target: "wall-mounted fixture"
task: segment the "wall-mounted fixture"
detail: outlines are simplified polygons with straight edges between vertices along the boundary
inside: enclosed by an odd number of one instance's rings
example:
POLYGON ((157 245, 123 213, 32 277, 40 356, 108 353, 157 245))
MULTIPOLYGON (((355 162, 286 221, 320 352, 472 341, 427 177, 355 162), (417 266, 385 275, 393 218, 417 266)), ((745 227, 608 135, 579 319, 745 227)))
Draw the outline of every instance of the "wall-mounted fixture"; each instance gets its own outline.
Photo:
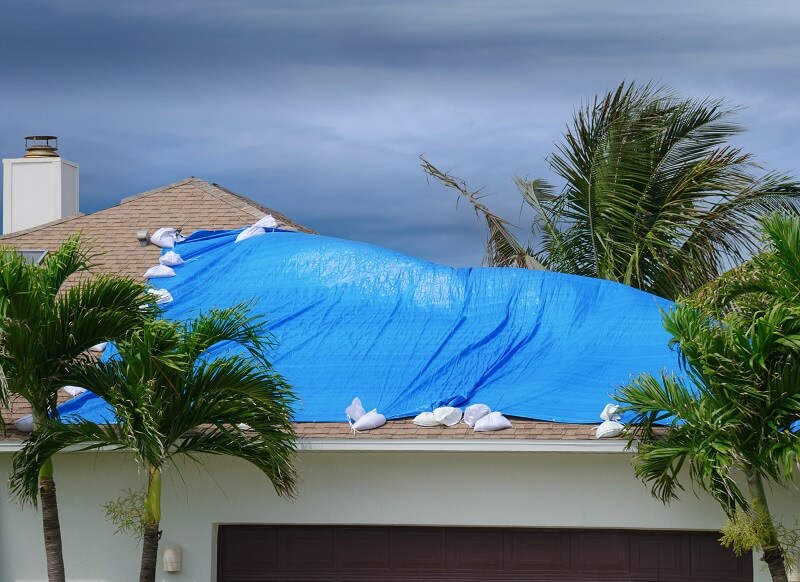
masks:
POLYGON ((182 550, 180 546, 176 545, 168 545, 163 548, 162 568, 165 573, 176 573, 181 572, 182 566, 182 550))

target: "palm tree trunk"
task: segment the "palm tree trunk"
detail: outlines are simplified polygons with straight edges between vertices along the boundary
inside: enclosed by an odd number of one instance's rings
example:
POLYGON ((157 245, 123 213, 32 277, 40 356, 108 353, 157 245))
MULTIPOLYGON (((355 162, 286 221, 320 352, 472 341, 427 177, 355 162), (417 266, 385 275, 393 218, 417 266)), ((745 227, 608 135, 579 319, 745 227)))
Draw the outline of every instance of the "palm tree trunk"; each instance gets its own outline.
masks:
POLYGON ((39 478, 39 495, 41 507, 44 539, 48 578, 49 582, 65 582, 65 577, 60 526, 55 483, 53 477, 53 469, 52 460, 48 459, 40 469, 39 478))
POLYGON ((160 467, 150 466, 148 470, 148 484, 144 510, 145 516, 144 532, 140 573, 140 582, 155 582, 159 539, 161 534, 159 530, 160 518, 161 472, 160 467))
MULTIPOLYGON (((52 458, 48 458, 39 469, 39 479, 38 486, 39 498, 42 515, 42 521, 48 578, 49 582, 65 582, 65 571, 63 559, 62 541, 55 483, 53 478, 54 472, 52 458)), ((46 413, 40 412, 34 406, 34 429, 47 417, 46 413)))
POLYGON ((777 533, 767 506, 767 502, 762 480, 760 475, 747 473, 747 479, 748 487, 751 498, 751 509, 759 516, 763 515, 765 528, 761 535, 760 544, 763 552, 762 559, 767 565, 773 582, 788 582, 783 552, 778 539, 777 533))

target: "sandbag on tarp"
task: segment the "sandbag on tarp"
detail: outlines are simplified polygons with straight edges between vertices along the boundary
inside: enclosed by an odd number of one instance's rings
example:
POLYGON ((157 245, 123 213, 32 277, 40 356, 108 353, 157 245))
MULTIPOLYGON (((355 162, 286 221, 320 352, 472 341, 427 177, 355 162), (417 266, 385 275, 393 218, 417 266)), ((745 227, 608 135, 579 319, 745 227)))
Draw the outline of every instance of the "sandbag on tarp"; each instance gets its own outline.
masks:
MULTIPOLYGON (((344 421, 343 411, 356 395, 389 418, 410 417, 437 407, 483 403, 507 415, 562 422, 593 423, 615 389, 638 373, 678 369, 677 355, 669 349, 659 310, 671 308, 671 302, 613 282, 554 273, 508 268, 449 268, 367 244, 302 233, 281 232, 234 242, 240 231, 202 231, 175 245, 185 263, 175 267, 176 277, 158 281, 175 298, 163 312, 167 318, 185 320, 213 307, 225 307, 256 298, 256 309, 265 315, 278 343, 272 360, 275 368, 293 385, 299 397, 294 418, 299 421, 344 421)), ((230 347, 218 346, 213 352, 222 353, 230 347)))

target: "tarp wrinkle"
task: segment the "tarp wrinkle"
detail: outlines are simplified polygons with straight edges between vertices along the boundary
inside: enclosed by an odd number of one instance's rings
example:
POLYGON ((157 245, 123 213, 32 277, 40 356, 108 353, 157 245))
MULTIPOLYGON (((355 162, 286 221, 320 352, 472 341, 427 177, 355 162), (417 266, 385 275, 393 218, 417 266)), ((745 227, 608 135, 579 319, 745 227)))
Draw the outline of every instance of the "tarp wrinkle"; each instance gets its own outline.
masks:
MULTIPOLYGON (((177 299, 165 307, 165 317, 184 321, 213 307, 226 307, 255 299, 255 310, 264 315, 278 342, 273 358, 274 367, 292 384, 300 399, 295 414, 297 421, 344 421, 343 411, 356 395, 390 419, 409 417, 440 407, 482 403, 507 415, 560 422, 597 423, 597 415, 617 387, 639 373, 678 369, 677 354, 670 350, 659 310, 671 308, 670 302, 616 283, 556 273, 509 268, 453 269, 367 244, 302 233, 277 232, 233 244, 240 231, 199 231, 174 247, 186 262, 174 267, 176 276, 158 282, 177 299)), ((70 413, 82 413, 79 405, 97 397, 90 394, 75 399, 70 413)), ((225 352, 230 346, 215 346, 208 357, 225 352)))

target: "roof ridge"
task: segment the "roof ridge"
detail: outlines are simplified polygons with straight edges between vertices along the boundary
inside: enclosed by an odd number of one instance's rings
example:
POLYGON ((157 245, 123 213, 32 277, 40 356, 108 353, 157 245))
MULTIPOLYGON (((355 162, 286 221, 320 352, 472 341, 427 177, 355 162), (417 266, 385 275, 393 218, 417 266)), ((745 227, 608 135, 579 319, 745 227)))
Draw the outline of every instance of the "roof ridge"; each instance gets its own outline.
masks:
MULTIPOLYGON (((114 205, 115 206, 128 203, 138 199, 160 193, 168 189, 195 182, 203 184, 209 184, 204 180, 193 176, 188 177, 173 183, 135 194, 122 198, 119 203, 114 205)), ((114 208, 112 206, 108 208, 114 208)))
POLYGON ((268 214, 283 224, 299 231, 313 234, 317 234, 317 232, 291 219, 282 213, 259 203, 249 198, 216 183, 203 182, 209 187, 200 184, 199 187, 209 194, 219 199, 223 198, 220 194, 224 195, 224 198, 233 198, 239 203, 233 205, 242 209, 246 207, 254 211, 254 218, 259 219, 268 214))
POLYGON ((261 218, 265 212, 263 208, 259 206, 256 202, 250 199, 224 187, 216 183, 211 183, 204 181, 195 185, 208 194, 224 202, 230 203, 229 198, 233 198, 239 203, 234 205, 244 210, 245 207, 253 212, 254 218, 261 218))

